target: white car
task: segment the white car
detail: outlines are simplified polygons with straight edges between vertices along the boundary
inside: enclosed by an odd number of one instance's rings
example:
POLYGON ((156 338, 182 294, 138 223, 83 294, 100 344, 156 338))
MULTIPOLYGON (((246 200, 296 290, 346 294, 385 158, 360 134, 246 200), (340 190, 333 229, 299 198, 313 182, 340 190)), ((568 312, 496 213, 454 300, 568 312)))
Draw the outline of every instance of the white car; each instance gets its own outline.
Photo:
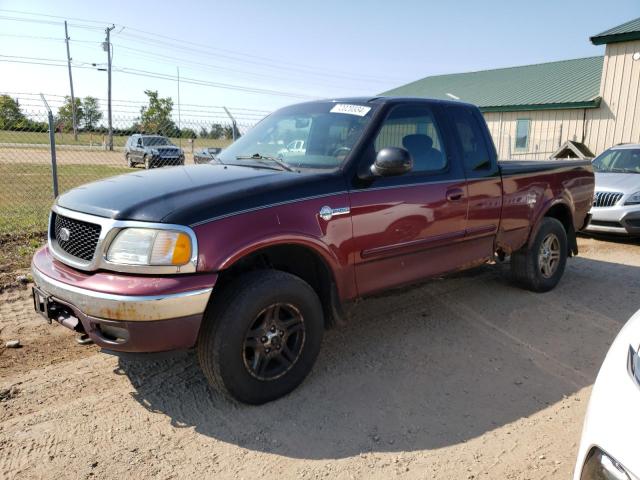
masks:
POLYGON ((590 223, 586 226, 586 231, 636 236, 640 235, 640 144, 624 144, 610 148, 594 159, 592 163, 595 174, 595 191, 590 223))
POLYGON ((640 357, 638 352, 640 345, 640 312, 638 310, 622 329, 614 341, 599 372, 593 388, 584 424, 574 476, 574 480, 640 480, 640 357))

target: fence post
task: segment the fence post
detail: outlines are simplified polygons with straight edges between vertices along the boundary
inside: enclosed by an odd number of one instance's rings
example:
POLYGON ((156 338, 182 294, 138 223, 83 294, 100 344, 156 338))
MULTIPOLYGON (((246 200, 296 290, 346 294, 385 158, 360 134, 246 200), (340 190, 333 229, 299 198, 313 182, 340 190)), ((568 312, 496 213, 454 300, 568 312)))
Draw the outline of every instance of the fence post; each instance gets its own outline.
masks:
POLYGON ((223 106, 223 108, 231 120, 232 124, 232 137, 233 141, 238 140, 236 139, 240 137, 239 132, 235 118, 233 117, 227 108, 223 106))
POLYGON ((50 145, 51 164, 52 172, 52 181, 54 198, 57 198, 58 194, 58 186, 57 165, 56 156, 55 133, 54 120, 52 112, 43 94, 41 93, 41 97, 46 108, 48 112, 49 139, 50 145))

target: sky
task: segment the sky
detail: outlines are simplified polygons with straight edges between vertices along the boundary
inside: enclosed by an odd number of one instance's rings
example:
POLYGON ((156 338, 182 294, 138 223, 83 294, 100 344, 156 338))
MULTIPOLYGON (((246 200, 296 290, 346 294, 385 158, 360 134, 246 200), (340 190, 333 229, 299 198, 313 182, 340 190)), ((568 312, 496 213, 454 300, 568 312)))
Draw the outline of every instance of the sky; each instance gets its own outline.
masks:
POLYGON ((373 95, 429 75, 470 71, 600 55, 605 47, 591 45, 589 36, 640 16, 640 0, 552 0, 521 1, 465 0, 434 1, 424 0, 367 1, 359 0, 285 1, 197 1, 163 2, 143 0, 120 2, 0 0, 0 92, 17 97, 25 110, 42 111, 38 93, 45 93, 54 109, 69 92, 63 19, 68 19, 75 95, 99 97, 102 108, 106 107, 107 75, 103 70, 107 56, 102 47, 106 27, 112 25, 114 119, 131 119, 137 115, 146 89, 158 90, 161 97, 172 97, 176 105, 178 93, 177 68, 180 72, 180 103, 183 122, 208 122, 212 116, 224 115, 220 107, 226 105, 241 123, 253 123, 266 113, 282 106, 310 99, 373 95))

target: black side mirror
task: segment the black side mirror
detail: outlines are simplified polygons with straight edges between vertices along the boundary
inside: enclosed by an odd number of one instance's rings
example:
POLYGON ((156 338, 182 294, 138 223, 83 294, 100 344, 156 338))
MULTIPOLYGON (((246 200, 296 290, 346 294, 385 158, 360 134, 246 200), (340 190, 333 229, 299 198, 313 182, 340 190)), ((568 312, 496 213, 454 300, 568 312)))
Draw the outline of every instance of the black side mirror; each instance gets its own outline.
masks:
POLYGON ((409 152, 405 148, 391 147, 387 147, 380 150, 377 155, 374 163, 371 167, 371 172, 376 176, 395 176, 404 174, 410 171, 413 167, 413 161, 409 152))

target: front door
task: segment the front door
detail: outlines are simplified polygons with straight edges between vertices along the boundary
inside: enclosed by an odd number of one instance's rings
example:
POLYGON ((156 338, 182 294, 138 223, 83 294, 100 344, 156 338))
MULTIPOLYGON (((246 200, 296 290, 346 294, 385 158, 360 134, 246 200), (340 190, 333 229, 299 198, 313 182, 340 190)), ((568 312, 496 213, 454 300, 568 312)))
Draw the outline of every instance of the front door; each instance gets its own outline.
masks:
POLYGON ((413 171, 397 177, 377 177, 370 185, 355 187, 350 192, 354 236, 356 280, 359 294, 363 295, 390 287, 412 282, 425 277, 451 270, 464 263, 465 253, 458 252, 457 242, 464 240, 467 214, 467 186, 461 162, 455 161, 453 149, 447 148, 437 121, 438 113, 426 105, 396 105, 388 114, 361 161, 372 163, 378 151, 385 147, 401 147, 408 150, 414 162, 413 171))

